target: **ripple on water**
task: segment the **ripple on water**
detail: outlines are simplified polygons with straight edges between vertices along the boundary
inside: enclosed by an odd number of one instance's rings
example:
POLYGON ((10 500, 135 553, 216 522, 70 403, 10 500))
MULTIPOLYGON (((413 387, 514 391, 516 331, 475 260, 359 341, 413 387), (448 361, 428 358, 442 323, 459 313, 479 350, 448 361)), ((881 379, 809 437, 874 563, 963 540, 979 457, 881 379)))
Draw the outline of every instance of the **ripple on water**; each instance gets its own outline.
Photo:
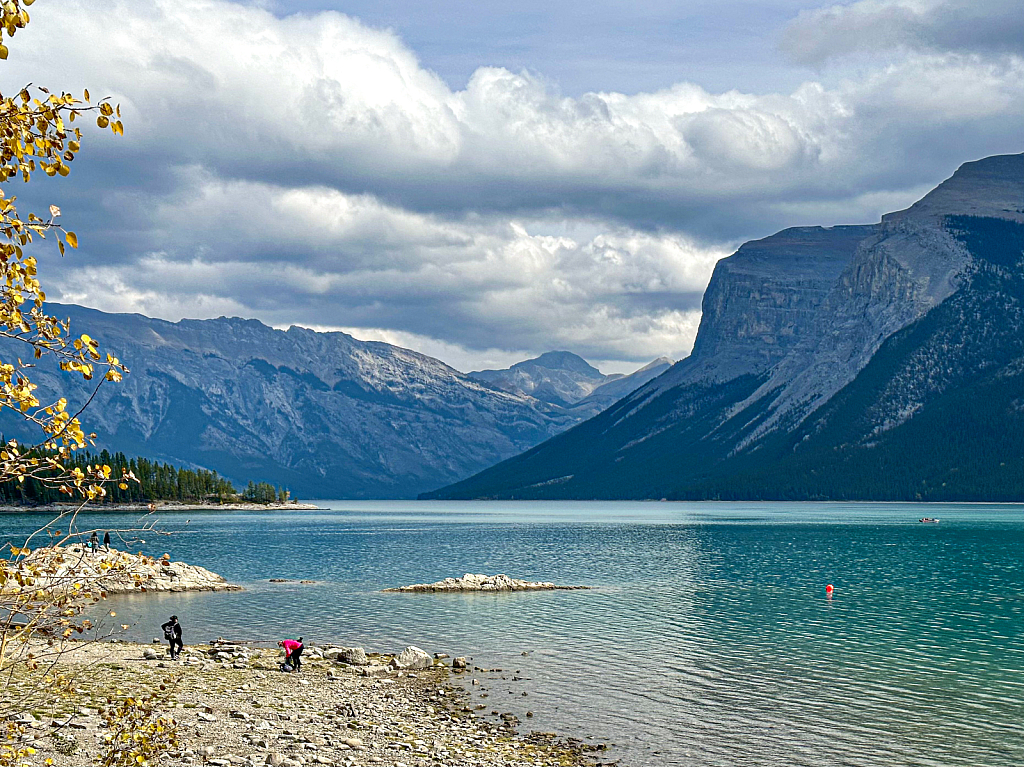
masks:
MULTIPOLYGON (((529 726, 614 741, 622 764, 634 767, 892 765, 1017 767, 1024 762, 1024 520, 1020 507, 947 506, 931 512, 943 525, 919 525, 920 507, 840 504, 376 504, 338 504, 336 513, 190 514, 189 526, 173 514, 165 522, 188 533, 160 539, 152 551, 197 563, 251 586, 246 592, 214 595, 153 595, 119 598, 118 612, 138 620, 135 636, 146 640, 172 611, 184 618, 187 641, 219 636, 267 640, 298 631, 310 639, 396 650, 411 642, 429 650, 474 656, 477 665, 505 670, 500 674, 482 674, 489 709, 536 712, 529 726), (592 585, 592 591, 502 595, 382 595, 379 589, 473 571, 592 585), (316 579, 317 585, 267 584, 272 576, 316 579), (824 583, 836 584, 833 599, 824 597, 824 583)), ((28 530, 32 517, 4 517, 7 532, 28 530)), ((87 524, 114 527, 114 517, 98 515, 87 524)))

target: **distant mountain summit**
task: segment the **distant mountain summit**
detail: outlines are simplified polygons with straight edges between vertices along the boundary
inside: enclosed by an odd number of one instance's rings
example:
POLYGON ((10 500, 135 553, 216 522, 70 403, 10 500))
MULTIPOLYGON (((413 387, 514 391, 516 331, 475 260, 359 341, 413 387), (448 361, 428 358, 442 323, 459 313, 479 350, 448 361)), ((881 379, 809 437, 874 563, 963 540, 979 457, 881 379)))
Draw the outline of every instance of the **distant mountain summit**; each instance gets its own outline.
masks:
POLYGON ((790 229, 746 245, 718 263, 703 300, 703 315, 692 355, 588 421, 522 454, 431 497, 638 498, 1024 500, 1024 154, 991 157, 963 165, 952 177, 908 209, 887 215, 876 225, 790 229))
POLYGON ((505 370, 483 370, 468 373, 469 377, 486 382, 501 390, 531 396, 539 400, 564 407, 572 405, 586 397, 596 388, 611 379, 623 376, 606 376, 579 356, 567 351, 551 351, 534 358, 517 363, 505 370))
POLYGON ((545 353, 536 358, 517 363, 505 370, 487 370, 471 372, 469 376, 505 391, 531 397, 564 409, 574 417, 583 420, 597 414, 615 402, 668 370, 673 361, 666 357, 659 358, 628 375, 620 373, 605 375, 577 355, 567 351, 554 351, 545 353))

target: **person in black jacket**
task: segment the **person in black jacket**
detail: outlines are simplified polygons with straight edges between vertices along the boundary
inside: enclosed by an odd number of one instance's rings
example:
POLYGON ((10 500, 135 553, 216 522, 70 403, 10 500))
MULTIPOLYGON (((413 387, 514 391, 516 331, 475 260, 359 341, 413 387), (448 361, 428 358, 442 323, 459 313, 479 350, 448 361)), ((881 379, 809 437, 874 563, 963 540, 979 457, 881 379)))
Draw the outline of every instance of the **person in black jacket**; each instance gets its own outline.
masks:
POLYGON ((161 626, 165 637, 169 642, 171 659, 175 660, 183 647, 181 626, 178 622, 177 616, 172 615, 168 621, 161 626))

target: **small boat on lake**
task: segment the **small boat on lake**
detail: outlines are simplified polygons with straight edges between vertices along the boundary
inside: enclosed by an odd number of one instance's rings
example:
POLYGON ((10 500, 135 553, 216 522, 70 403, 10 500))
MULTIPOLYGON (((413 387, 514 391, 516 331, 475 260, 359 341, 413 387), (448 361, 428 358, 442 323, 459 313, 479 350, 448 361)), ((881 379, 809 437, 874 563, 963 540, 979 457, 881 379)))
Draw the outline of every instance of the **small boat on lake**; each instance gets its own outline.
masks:
POLYGON ((938 523, 940 520, 937 518, 932 518, 924 517, 926 518, 921 518, 919 521, 923 523, 938 523))

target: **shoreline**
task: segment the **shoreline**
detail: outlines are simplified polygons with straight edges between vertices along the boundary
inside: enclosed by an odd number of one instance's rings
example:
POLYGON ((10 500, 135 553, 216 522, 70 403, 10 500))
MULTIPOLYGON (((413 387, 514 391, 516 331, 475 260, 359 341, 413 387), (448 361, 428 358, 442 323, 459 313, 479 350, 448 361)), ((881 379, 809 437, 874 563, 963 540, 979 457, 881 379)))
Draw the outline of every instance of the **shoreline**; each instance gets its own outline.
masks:
MULTIPOLYGON (((189 511, 207 511, 211 510, 228 511, 289 511, 322 510, 317 504, 294 502, 263 504, 246 502, 240 503, 217 503, 162 501, 153 503, 153 510, 148 503, 105 504, 101 503, 89 504, 82 508, 81 513, 107 512, 112 513, 147 513, 189 511)), ((37 513, 58 514, 74 512, 80 505, 59 503, 58 504, 24 505, 0 505, 0 513, 37 513)))
POLYGON ((99 713, 109 696, 139 695, 168 685, 162 713, 175 717, 179 744, 162 763, 219 767, 293 767, 305 765, 441 767, 588 767, 599 764, 592 755, 606 747, 546 733, 519 734, 515 715, 473 710, 468 692, 452 680, 453 671, 442 660, 421 655, 428 668, 394 668, 394 656, 367 652, 364 665, 347 665, 323 657, 326 647, 310 646, 303 655, 301 674, 280 672, 281 651, 233 645, 187 645, 178 661, 167 660, 165 644, 72 641, 60 667, 76 676, 77 700, 62 710, 25 717, 39 764, 51 757, 56 765, 84 767, 99 753, 105 729, 99 713), (71 737, 78 748, 71 756, 56 749, 71 737))

